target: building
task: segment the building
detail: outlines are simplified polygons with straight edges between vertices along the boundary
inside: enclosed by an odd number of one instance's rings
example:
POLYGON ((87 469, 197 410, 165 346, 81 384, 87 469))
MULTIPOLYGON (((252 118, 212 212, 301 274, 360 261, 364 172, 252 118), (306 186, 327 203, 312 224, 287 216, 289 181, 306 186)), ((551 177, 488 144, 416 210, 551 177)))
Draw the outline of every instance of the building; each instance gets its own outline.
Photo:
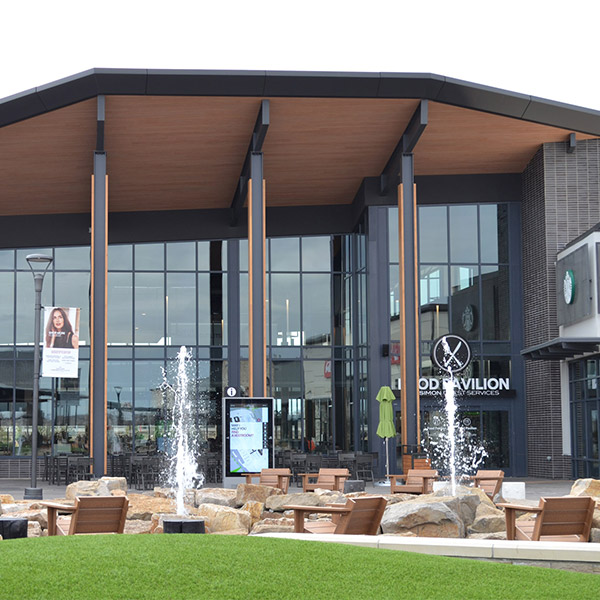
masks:
POLYGON ((434 427, 440 406, 434 394, 437 380, 429 356, 433 339, 454 332, 468 339, 474 359, 462 379, 461 419, 472 435, 488 444, 489 465, 503 468, 508 475, 550 477, 599 476, 598 415, 599 410, 597 229, 600 218, 600 116, 598 112, 437 76, 414 74, 169 71, 95 69, 0 101, 0 475, 26 476, 31 445, 33 326, 33 283, 25 258, 31 252, 49 252, 54 259, 44 285, 44 305, 81 307, 79 379, 42 378, 40 385, 40 451, 92 454, 96 474, 106 470, 107 456, 123 451, 146 452, 159 449, 166 424, 161 407, 161 371, 184 345, 192 350, 206 448, 220 449, 220 400, 226 386, 276 398, 276 439, 281 448, 300 449, 309 438, 319 451, 354 450, 383 452, 383 443, 375 434, 379 410, 374 397, 382 384, 401 389, 396 409, 399 434, 392 451, 419 444, 422 426, 434 427), (565 272, 576 282, 570 297, 562 293, 565 272))

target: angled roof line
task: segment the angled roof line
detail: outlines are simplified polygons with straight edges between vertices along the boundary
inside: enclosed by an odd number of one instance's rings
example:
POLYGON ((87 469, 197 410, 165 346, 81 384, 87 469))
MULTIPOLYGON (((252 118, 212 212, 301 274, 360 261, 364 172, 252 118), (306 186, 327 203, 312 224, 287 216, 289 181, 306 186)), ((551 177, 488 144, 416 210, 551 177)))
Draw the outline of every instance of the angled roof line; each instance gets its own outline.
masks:
POLYGON ((0 127, 20 121, 103 94, 111 95, 235 96, 278 97, 425 99, 457 106, 589 134, 600 136, 600 111, 585 108, 428 73, 396 73, 271 71, 128 69, 107 69, 95 68, 11 96, 0 100, 0 127))

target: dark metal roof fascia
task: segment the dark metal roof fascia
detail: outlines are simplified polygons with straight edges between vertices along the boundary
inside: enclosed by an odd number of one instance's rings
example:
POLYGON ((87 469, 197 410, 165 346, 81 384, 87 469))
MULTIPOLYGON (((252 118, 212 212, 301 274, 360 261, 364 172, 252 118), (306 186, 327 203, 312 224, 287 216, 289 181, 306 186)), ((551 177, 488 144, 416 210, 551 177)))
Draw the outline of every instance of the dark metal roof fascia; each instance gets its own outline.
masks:
POLYGON ((564 104, 433 74, 419 73, 382 73, 259 71, 223 71, 131 69, 92 69, 0 100, 0 126, 16 122, 102 94, 107 95, 204 95, 276 97, 387 98, 413 98, 426 99, 472 109, 600 136, 600 111, 564 104))
POLYGON ((527 348, 521 351, 521 355, 526 359, 533 360, 561 360, 588 353, 597 352, 600 344, 600 339, 596 338, 556 338, 547 342, 527 348))

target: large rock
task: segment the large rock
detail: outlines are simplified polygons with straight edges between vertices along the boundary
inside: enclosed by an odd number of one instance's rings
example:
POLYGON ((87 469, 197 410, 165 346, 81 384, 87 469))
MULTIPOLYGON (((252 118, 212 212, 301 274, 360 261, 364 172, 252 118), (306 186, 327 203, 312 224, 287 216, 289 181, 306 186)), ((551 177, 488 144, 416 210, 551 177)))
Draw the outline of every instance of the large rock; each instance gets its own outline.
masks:
MULTIPOLYGON (((105 476, 100 479, 101 482, 105 483, 111 493, 118 490, 121 490, 126 493, 128 489, 127 481, 125 477, 111 477, 105 476)), ((112 494, 115 495, 120 495, 118 494, 112 494)))
POLYGON ((600 480, 588 478, 586 479, 580 479, 574 482, 569 494, 573 496, 591 496, 595 498, 598 503, 600 500, 600 480))
POLYGON ((236 507, 236 490, 224 488, 203 488, 195 491, 195 504, 199 507, 200 505, 207 504, 219 505, 232 507, 236 507))
POLYGON ((11 517, 18 518, 24 518, 28 520, 28 522, 38 522, 42 529, 47 529, 48 525, 47 520, 47 509, 41 510, 22 510, 17 512, 11 513, 11 517))
POLYGON ((409 532, 421 537, 434 537, 463 538, 465 534, 465 527, 460 517, 443 502, 421 501, 417 500, 398 503, 387 507, 383 516, 381 524, 383 533, 395 533, 404 534, 409 532))
POLYGON ((66 491, 66 497, 68 500, 75 501, 76 497, 81 496, 111 496, 108 483, 100 479, 95 481, 77 481, 67 486, 66 491))
POLYGON ((495 507, 494 503, 491 501, 484 491, 478 488, 459 485, 456 488, 456 492, 453 496, 448 495, 449 489, 443 488, 427 496, 421 496, 421 501, 427 501, 442 502, 459 515, 466 527, 468 527, 474 522, 478 507, 482 504, 491 508, 495 507))
POLYGON ((497 508, 488 506, 487 504, 481 503, 477 509, 474 521, 472 523, 467 529, 469 537, 473 534, 489 534, 501 532, 505 532, 506 528, 504 512, 497 508))
POLYGON ((269 510, 280 512, 284 511, 284 506, 289 505, 314 506, 324 506, 329 503, 345 503, 346 499, 342 493, 330 492, 317 494, 312 492, 304 492, 281 495, 273 495, 268 497, 265 502, 265 507, 269 510))
POLYGON ((591 531, 590 536, 590 540, 588 541, 595 543, 600 543, 600 528, 592 528, 591 531))
POLYGON ((125 534, 148 534, 151 532, 152 524, 152 520, 127 520, 125 524, 124 531, 125 534))
POLYGON ((237 485, 236 494, 236 506, 241 507, 247 502, 251 501, 256 502, 265 503, 267 498, 274 495, 283 495, 282 490, 269 486, 242 483, 237 485))
POLYGON ((170 499, 159 498, 142 494, 132 494, 128 495, 129 505, 127 516, 127 520, 142 520, 147 521, 151 520, 153 514, 158 513, 175 513, 176 509, 174 501, 170 499))
POLYGON ((9 494, 0 494, 0 504, 5 503, 10 504, 15 502, 15 500, 13 496, 9 494))
POLYGON ((252 525, 252 519, 249 513, 245 511, 225 506, 212 504, 202 504, 197 509, 196 514, 205 519, 205 523, 207 530, 211 533, 232 530, 244 530, 248 533, 252 525))
POLYGON ((248 512, 250 514, 253 525, 262 519, 263 512, 264 508, 264 503, 255 501, 247 501, 242 507, 241 505, 241 510, 248 512))
POLYGON ((265 519, 254 524, 249 534, 254 535, 264 533, 285 532, 294 533, 294 520, 287 518, 276 518, 272 519, 265 519))
POLYGON ((40 537, 43 535, 43 531, 41 526, 39 522, 35 521, 29 521, 28 524, 28 529, 27 536, 31 538, 32 537, 40 537))
POLYGON ((600 529, 600 507, 597 506, 594 511, 592 523, 592 527, 600 529))

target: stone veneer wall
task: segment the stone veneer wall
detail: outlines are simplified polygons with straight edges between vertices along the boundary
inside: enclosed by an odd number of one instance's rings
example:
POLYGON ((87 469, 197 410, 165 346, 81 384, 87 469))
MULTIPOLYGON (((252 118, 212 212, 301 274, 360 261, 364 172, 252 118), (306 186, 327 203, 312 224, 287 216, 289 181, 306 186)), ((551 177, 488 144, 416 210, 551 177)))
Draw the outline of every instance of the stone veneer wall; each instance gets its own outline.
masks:
MULTIPOLYGON (((556 255, 568 243, 585 232, 600 221, 600 140, 578 141, 576 151, 570 155, 566 151, 567 143, 544 144, 522 174, 522 233, 523 255, 524 341, 526 347, 546 342, 558 336, 556 316, 556 282, 555 267, 556 255)), ((528 472, 529 476, 559 478, 571 476, 571 457, 562 455, 562 432, 559 363, 552 361, 526 361, 527 434, 528 444, 528 472)))

